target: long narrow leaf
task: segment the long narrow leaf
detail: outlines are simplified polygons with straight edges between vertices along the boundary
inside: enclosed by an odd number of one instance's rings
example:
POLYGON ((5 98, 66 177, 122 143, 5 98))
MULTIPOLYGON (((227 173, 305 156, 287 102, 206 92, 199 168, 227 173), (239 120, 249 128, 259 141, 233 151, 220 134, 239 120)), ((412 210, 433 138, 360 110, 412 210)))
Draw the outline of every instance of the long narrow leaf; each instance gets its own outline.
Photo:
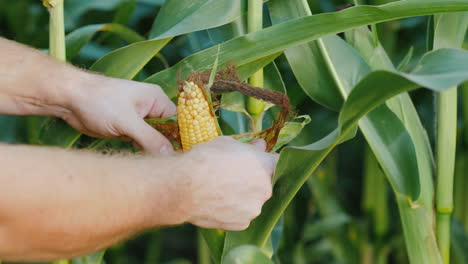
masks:
POLYGON ((240 7, 241 1, 235 0, 167 0, 158 15, 154 23, 150 33, 150 39, 158 38, 158 39, 171 37, 205 29, 207 29, 223 25, 240 17, 241 8, 240 7))
MULTIPOLYGON (((201 30, 210 28, 229 23, 239 17, 239 3, 236 1, 225 1, 202 0, 192 1, 180 0, 172 1, 166 1, 156 20, 153 32, 157 37, 150 40, 139 42, 114 51, 106 55, 97 61, 91 68, 91 70, 101 72, 113 77, 131 79, 162 49, 173 37, 197 30, 201 30), (207 12, 212 12, 212 8, 217 10, 216 16, 211 16, 207 17, 207 12), (184 6, 184 11, 181 12, 181 6, 184 6)), ((215 58, 213 56, 213 63, 215 58)))
MULTIPOLYGON (((295 47, 285 50, 285 54, 291 68, 298 82, 306 94, 315 101, 325 106, 338 111, 344 101, 340 93, 333 77, 327 67, 325 67, 327 59, 324 54, 320 52, 319 40, 295 47)), ((287 1, 279 0, 269 0, 268 5, 271 19, 273 24, 279 24, 296 18, 308 16, 312 14, 308 6, 306 1, 300 0, 291 0, 287 1)))
POLYGON ((80 28, 68 34, 66 38, 67 54, 67 60, 70 60, 75 57, 84 46, 100 31, 104 31, 113 33, 117 35, 126 41, 130 43, 138 42, 145 40, 144 38, 134 31, 122 25, 118 24, 98 24, 94 25, 88 25, 80 28))
MULTIPOLYGON (((468 10, 468 3, 464 0, 404 0, 380 6, 358 6, 334 13, 321 14, 314 16, 300 18, 273 26, 226 42, 220 45, 219 62, 221 66, 230 60, 239 66, 261 58, 319 38, 323 36, 341 32, 364 25, 413 16, 420 16, 443 12, 452 12, 468 10)), ((176 77, 179 70, 183 79, 194 71, 207 71, 212 68, 212 64, 217 54, 217 47, 213 47, 193 55, 183 60, 174 66, 150 77, 145 81, 161 85, 170 97, 174 97, 177 90, 176 77)))
MULTIPOLYGON (((273 197, 265 206, 261 215, 253 222, 248 230, 241 232, 228 232, 225 244, 225 252, 232 248, 245 243, 254 244, 260 247, 264 246, 273 226, 298 190, 329 152, 340 142, 345 139, 345 137, 365 114, 376 108, 379 104, 360 104, 355 101, 362 101, 351 92, 345 104, 343 109, 354 109, 350 112, 341 112, 339 128, 318 142, 302 147, 287 147, 281 153, 275 176, 278 181, 275 187, 273 197)), ((372 97, 379 96, 385 97, 381 103, 395 95, 395 90, 402 92, 417 88, 419 84, 412 82, 413 79, 424 82, 425 77, 432 79, 432 75, 417 74, 426 72, 425 68, 431 68, 435 65, 426 62, 434 62, 434 58, 446 57, 443 61, 450 65, 451 61, 444 54, 447 50, 430 53, 422 62, 420 71, 416 72, 406 79, 408 83, 383 81, 388 83, 384 90, 375 90, 374 76, 382 73, 381 71, 372 73, 355 87, 356 93, 365 94, 372 97), (403 87, 395 86, 402 83, 403 87)), ((391 123, 394 127, 389 127, 375 119, 368 121, 378 125, 382 124, 382 128, 393 131, 399 135, 399 140, 395 142, 384 142, 398 149, 407 149, 408 153, 414 152, 411 138, 397 116, 393 114, 387 116, 386 122, 391 123)), ((428 88, 447 89, 451 87, 452 81, 442 84, 445 75, 451 71, 451 67, 437 67, 431 73, 436 76, 441 76, 438 86, 428 88)), ((463 59, 466 55, 467 51, 449 50, 457 54, 450 54, 460 58, 462 65, 468 64, 468 60, 463 59)), ((405 78, 406 74, 402 73, 387 72, 396 75, 395 79, 405 78)), ((459 75, 458 82, 462 82, 468 78, 467 76, 459 75)), ((372 113, 380 113, 377 111, 383 111, 385 106, 381 106, 372 113)), ((468 73, 468 67, 463 67, 464 71, 468 73)), ((411 203, 406 202, 406 206, 410 207, 411 203)))

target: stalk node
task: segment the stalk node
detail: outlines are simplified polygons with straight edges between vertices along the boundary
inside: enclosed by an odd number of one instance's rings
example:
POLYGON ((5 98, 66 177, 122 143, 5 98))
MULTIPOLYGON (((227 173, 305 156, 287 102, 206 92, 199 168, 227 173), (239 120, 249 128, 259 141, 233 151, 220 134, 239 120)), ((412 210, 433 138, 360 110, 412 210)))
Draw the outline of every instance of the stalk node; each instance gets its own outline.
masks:
POLYGON ((43 0, 42 2, 45 7, 49 8, 53 8, 57 6, 58 5, 64 1, 62 0, 43 0))
POLYGON ((453 207, 443 207, 437 206, 437 213, 440 214, 445 214, 449 215, 452 214, 453 210, 453 207))

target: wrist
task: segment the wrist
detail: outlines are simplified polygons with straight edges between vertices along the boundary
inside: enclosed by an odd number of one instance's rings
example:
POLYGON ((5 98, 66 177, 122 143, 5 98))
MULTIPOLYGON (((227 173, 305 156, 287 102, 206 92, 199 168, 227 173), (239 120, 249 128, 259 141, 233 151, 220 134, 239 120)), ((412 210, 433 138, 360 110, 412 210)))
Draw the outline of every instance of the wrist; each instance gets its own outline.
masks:
POLYGON ((29 115, 48 116, 56 117, 64 119, 71 114, 73 104, 81 93, 79 90, 83 83, 89 79, 86 75, 87 73, 76 68, 63 64, 59 65, 55 64, 53 69, 44 74, 39 75, 37 79, 37 85, 35 91, 22 93, 15 95, 15 102, 21 110, 21 114, 29 115))
MULTIPOLYGON (((99 80, 99 76, 79 69, 77 68, 66 65, 63 70, 61 79, 64 86, 58 87, 55 91, 56 96, 55 96, 57 104, 63 108, 67 110, 64 114, 72 114, 76 110, 78 106, 83 105, 87 101, 86 97, 89 93, 86 88, 94 86, 99 80)), ((58 118, 66 119, 66 116, 60 116, 59 114, 58 118)))
POLYGON ((198 221, 201 215, 209 215, 216 212, 206 212, 207 204, 213 202, 211 201, 219 199, 212 193, 216 193, 216 190, 211 189, 212 182, 207 182, 211 179, 215 179, 215 177, 209 177, 210 173, 210 167, 214 165, 210 163, 210 158, 203 152, 198 151, 198 152, 191 151, 182 155, 183 159, 181 163, 181 167, 185 168, 186 172, 185 174, 190 178, 190 185, 186 192, 190 194, 190 198, 186 212, 186 218, 185 222, 195 225, 201 224, 198 221))
POLYGON ((193 171, 192 162, 182 154, 176 154, 168 156, 160 156, 156 158, 149 158, 151 162, 145 161, 149 184, 147 186, 149 195, 148 210, 148 228, 152 228, 156 227, 178 225, 185 223, 189 220, 193 206, 192 202, 193 194, 193 171))

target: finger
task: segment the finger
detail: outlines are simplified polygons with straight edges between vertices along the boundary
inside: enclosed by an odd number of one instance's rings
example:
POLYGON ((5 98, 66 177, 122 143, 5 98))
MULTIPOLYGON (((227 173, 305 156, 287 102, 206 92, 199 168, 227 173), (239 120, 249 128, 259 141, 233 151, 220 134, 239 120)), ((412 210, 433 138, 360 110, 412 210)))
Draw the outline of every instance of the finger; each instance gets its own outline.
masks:
POLYGON ((257 148, 259 150, 265 152, 266 150, 267 145, 265 140, 261 139, 256 139, 252 141, 251 144, 257 148))
POLYGON ((269 163, 271 167, 270 167, 272 171, 274 171, 279 160, 280 155, 276 153, 269 153, 270 159, 270 163, 269 163))
POLYGON ((276 163, 277 164, 279 160, 280 154, 276 153, 270 153, 273 166, 273 168, 276 167, 276 163))
POLYGON ((279 154, 275 153, 265 153, 264 159, 263 162, 263 166, 266 170, 268 172, 269 178, 270 181, 273 182, 274 175, 275 173, 275 169, 278 162, 279 156, 279 154))
POLYGON ((152 118, 162 118, 174 116, 176 113, 176 106, 162 90, 158 85, 154 91, 155 95, 154 93, 155 98, 154 103, 147 116, 147 117, 152 118))
POLYGON ((144 120, 136 116, 131 123, 131 126, 126 134, 130 137, 140 146, 146 151, 152 154, 159 154, 163 153, 172 152, 173 150, 171 143, 159 132, 146 123, 144 120))

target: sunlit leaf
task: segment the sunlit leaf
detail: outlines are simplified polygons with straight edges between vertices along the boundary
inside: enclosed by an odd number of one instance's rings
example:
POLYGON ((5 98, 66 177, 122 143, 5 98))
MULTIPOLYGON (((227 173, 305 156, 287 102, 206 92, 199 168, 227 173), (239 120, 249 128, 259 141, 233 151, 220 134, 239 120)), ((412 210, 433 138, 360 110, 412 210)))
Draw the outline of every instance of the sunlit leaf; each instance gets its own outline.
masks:
MULTIPOLYGON (((364 25, 413 16, 418 16, 444 12, 451 12, 468 10, 468 4, 463 0, 455 0, 451 1, 439 0, 428 1, 424 0, 404 0, 381 6, 358 6, 334 13, 329 13, 300 18, 273 26, 247 35, 235 38, 220 45, 219 64, 223 65, 230 60, 240 66, 270 55, 317 39, 323 36, 341 32, 364 25)), ((172 67, 150 77, 145 81, 161 85, 170 97, 175 96, 177 88, 176 77, 180 70, 182 80, 194 71, 207 71, 211 69, 214 59, 217 55, 217 47, 213 47, 193 55, 181 61, 172 67)))
MULTIPOLYGON (((382 97, 379 102, 382 103, 398 93, 416 88, 420 86, 410 80, 418 80, 418 83, 425 83, 425 77, 432 80, 436 75, 441 77, 435 83, 440 84, 429 88, 448 89, 455 82, 461 83, 468 77, 461 73, 456 75, 459 79, 448 81, 443 86, 443 81, 446 74, 450 74, 452 67, 437 67, 430 73, 434 75, 423 75, 418 73, 425 72, 427 68, 432 68, 430 62, 437 58, 450 65, 454 57, 460 58, 453 64, 464 65, 468 63, 465 57, 468 51, 454 50, 441 50, 427 55, 422 61, 420 70, 410 75, 404 73, 386 72, 392 78, 380 80, 379 90, 375 89, 375 76, 380 76, 384 71, 374 72, 357 84, 356 88, 351 93, 343 107, 345 109, 353 109, 349 113, 343 110, 340 117, 338 128, 327 136, 312 144, 300 147, 287 147, 281 152, 280 159, 275 172, 276 183, 273 196, 266 204, 263 209, 263 213, 256 219, 246 231, 238 232, 228 232, 226 237, 225 252, 239 245, 247 243, 263 247, 274 225, 298 190, 329 152, 350 133, 364 115, 374 109, 376 119, 379 115, 379 111, 386 109, 376 103, 359 104, 354 100, 364 100, 355 96, 353 92, 373 98, 382 97), (388 84, 382 87, 382 83, 388 84), (446 56, 447 52, 452 54, 446 56), (406 82, 400 80, 405 78, 406 82)), ((396 149, 404 149, 409 154, 414 153, 414 148, 411 148, 412 142, 405 128, 396 115, 391 112, 387 112, 387 117, 394 120, 375 120, 372 116, 366 121, 391 131, 390 134, 404 132, 396 142, 381 142, 396 149), (385 122, 391 123, 394 127, 389 127, 385 122), (402 144, 405 148, 397 147, 402 144)), ((410 181, 405 183, 407 179, 393 178, 400 184, 401 190, 417 196, 419 191, 414 192, 414 183, 410 181)), ((468 67, 462 67, 463 71, 468 73, 468 67)), ((411 160, 408 164, 415 164, 416 160, 411 160)))
POLYGON ((73 259, 71 262, 71 264, 102 264, 105 252, 106 251, 101 251, 85 256, 73 259))
MULTIPOLYGON (((285 55, 298 82, 306 94, 317 102, 334 110, 339 110, 343 101, 336 84, 331 73, 327 67, 323 67, 326 63, 326 55, 320 52, 321 41, 317 40, 295 47, 285 50, 285 55)), ((312 15, 306 1, 298 0, 292 0, 288 1, 278 0, 271 0, 268 4, 271 19, 274 24, 278 24, 290 20, 297 18, 312 15)))
POLYGON ((258 248, 254 246, 241 246, 234 249, 229 252, 223 260, 221 264, 273 264, 273 262, 258 248))
POLYGON ((157 38, 166 38, 215 27, 223 25, 234 20, 240 16, 240 1, 226 0, 167 0, 158 14, 150 33, 150 39, 157 38))

